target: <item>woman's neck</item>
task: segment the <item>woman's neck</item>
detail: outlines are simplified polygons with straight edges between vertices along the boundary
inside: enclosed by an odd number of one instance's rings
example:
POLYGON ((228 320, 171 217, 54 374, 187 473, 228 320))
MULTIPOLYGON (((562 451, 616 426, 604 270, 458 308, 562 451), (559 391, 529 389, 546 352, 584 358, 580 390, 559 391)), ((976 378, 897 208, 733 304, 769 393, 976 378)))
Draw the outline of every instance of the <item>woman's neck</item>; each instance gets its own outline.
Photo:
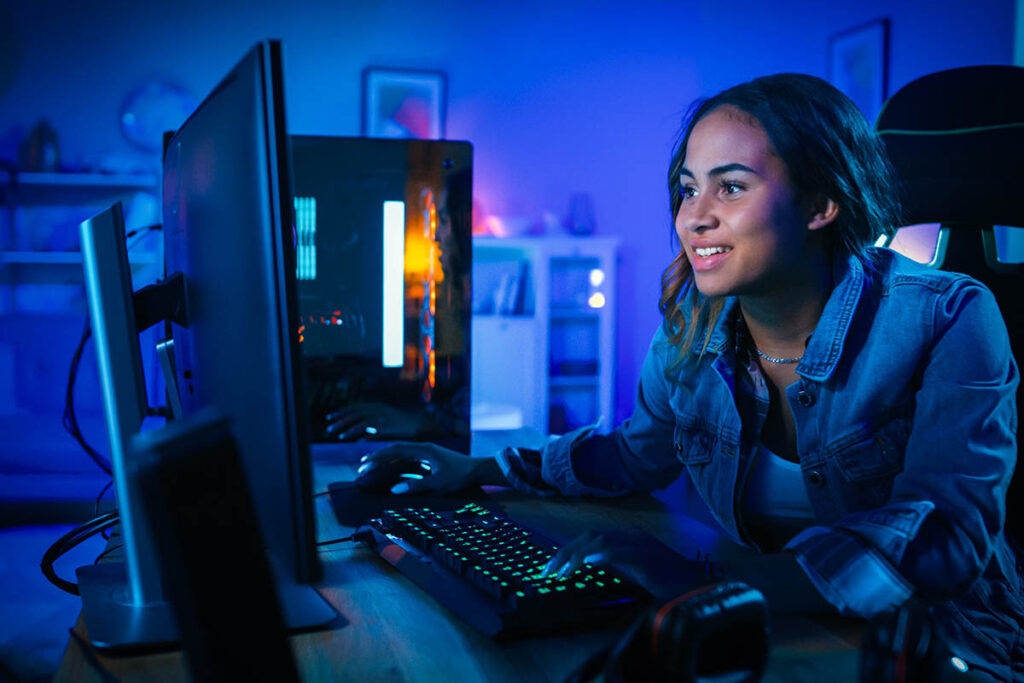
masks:
POLYGON ((802 355, 806 340, 816 327, 833 286, 831 268, 823 262, 820 267, 810 269, 806 277, 788 286, 760 296, 741 296, 739 302, 744 321, 755 344, 760 351, 776 357, 796 357, 802 355))

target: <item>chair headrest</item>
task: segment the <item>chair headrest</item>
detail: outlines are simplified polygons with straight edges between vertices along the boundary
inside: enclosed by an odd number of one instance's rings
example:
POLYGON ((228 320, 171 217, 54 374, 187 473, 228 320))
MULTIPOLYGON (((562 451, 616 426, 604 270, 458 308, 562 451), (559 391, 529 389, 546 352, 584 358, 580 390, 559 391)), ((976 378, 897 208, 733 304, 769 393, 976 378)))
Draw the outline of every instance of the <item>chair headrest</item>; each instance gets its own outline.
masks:
POLYGON ((886 146, 904 190, 903 197, 905 224, 936 222, 967 225, 1008 225, 1024 227, 1024 194, 1020 189, 1024 184, 1024 68, 1003 65, 965 67, 934 73, 910 82, 889 98, 878 117, 875 128, 886 146))

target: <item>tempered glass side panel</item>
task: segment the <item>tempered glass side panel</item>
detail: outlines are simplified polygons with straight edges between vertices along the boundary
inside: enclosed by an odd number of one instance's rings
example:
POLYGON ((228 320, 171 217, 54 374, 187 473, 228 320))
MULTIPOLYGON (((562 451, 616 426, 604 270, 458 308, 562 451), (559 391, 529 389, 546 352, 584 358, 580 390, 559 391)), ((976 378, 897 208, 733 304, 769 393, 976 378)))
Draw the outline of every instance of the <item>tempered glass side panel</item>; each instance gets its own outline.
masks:
POLYGON ((472 175, 472 147, 464 142, 304 136, 291 137, 299 254, 297 274, 302 353, 307 363, 311 416, 315 440, 373 438, 376 426, 360 418, 388 411, 391 438, 432 440, 462 450, 468 449, 472 175), (341 424, 348 432, 331 430, 341 424), (331 422, 327 416, 344 416, 331 422))

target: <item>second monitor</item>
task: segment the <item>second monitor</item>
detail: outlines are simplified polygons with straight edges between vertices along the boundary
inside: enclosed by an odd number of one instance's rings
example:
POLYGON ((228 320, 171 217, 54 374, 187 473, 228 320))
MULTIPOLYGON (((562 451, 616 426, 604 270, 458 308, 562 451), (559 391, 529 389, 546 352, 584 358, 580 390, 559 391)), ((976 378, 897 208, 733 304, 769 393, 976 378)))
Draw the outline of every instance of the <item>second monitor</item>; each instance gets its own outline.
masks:
POLYGON ((313 433, 315 441, 428 439, 468 453, 469 445, 470 282, 472 246, 472 146, 465 142, 305 136, 292 136, 300 344, 307 366, 313 433))

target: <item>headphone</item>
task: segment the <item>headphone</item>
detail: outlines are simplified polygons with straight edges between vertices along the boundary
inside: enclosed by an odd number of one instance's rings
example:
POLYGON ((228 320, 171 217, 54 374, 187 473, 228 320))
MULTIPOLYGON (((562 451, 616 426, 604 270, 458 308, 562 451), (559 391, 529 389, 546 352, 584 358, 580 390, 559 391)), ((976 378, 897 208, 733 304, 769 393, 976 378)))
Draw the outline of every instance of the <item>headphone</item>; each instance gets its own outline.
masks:
POLYGON ((754 588, 738 581, 723 581, 694 589, 644 613, 633 623, 616 644, 599 652, 569 677, 568 682, 582 683, 600 676, 609 683, 632 681, 658 681, 671 680, 687 682, 730 674, 729 681, 744 682, 760 680, 765 667, 768 653, 768 611, 763 595, 754 588))

